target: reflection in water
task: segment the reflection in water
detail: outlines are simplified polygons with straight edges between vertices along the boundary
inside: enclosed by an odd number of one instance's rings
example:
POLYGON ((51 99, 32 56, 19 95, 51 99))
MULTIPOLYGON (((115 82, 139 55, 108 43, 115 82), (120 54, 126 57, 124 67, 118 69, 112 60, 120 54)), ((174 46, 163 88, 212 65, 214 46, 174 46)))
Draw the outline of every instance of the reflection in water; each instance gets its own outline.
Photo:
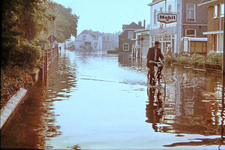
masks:
POLYGON ((224 144, 224 106, 221 102, 221 76, 215 73, 205 72, 198 72, 180 67, 176 66, 165 66, 163 70, 166 78, 167 86, 166 91, 158 88, 150 88, 148 92, 148 100, 146 106, 146 111, 144 104, 147 98, 145 89, 147 80, 146 75, 147 71, 144 60, 133 59, 128 55, 124 54, 117 56, 99 52, 77 52, 68 51, 60 54, 59 58, 51 65, 48 77, 48 82, 45 91, 38 85, 31 90, 29 98, 22 105, 16 116, 8 125, 1 134, 2 138, 1 144, 5 148, 32 148, 36 149, 69 148, 75 148, 84 147, 89 150, 93 145, 97 149, 107 145, 107 149, 111 147, 119 149, 115 146, 124 146, 120 149, 125 149, 127 145, 131 149, 139 145, 147 149, 153 145, 158 149, 162 149, 166 147, 175 147, 179 149, 183 146, 189 146, 190 150, 194 146, 204 145, 201 148, 206 146, 215 145, 219 148, 224 144), (160 139, 155 140, 155 136, 160 139), (162 142, 161 138, 166 140, 162 142))
POLYGON ((162 122, 162 116, 164 111, 163 108, 163 97, 165 91, 158 88, 152 88, 148 89, 148 95, 149 99, 148 103, 149 102, 146 106, 146 117, 149 118, 145 121, 148 123, 152 123, 152 128, 153 128, 155 132, 164 132, 165 128, 157 126, 159 124, 162 122))
POLYGON ((161 95, 159 90, 150 88, 149 95, 149 103, 146 107, 146 115, 148 120, 145 122, 152 123, 153 128, 156 132, 173 133, 178 134, 178 138, 182 134, 199 134, 207 136, 212 135, 221 135, 221 138, 214 138, 196 139, 192 139, 195 141, 176 143, 169 145, 165 145, 166 147, 198 145, 225 145, 224 136, 224 106, 221 102, 221 94, 222 92, 220 87, 221 83, 220 77, 210 78, 210 80, 204 76, 209 74, 198 73, 188 70, 188 71, 181 68, 172 69, 172 66, 169 70, 167 69, 164 70, 164 74, 166 74, 167 81, 171 81, 168 86, 165 100, 160 99, 157 95, 161 95), (157 113, 159 108, 163 110, 162 114, 157 113), (160 128, 155 127, 156 122, 160 128))
MULTIPOLYGON (((176 134, 176 137, 182 137, 186 134, 199 134, 207 136, 214 135, 218 135, 222 138, 194 139, 196 142, 180 143, 171 144, 171 146, 192 145, 225 145, 224 136, 224 113, 224 101, 221 102, 222 98, 222 85, 221 75, 215 72, 201 72, 192 70, 177 66, 169 66, 165 64, 164 70, 163 71, 166 78, 167 86, 166 93, 161 89, 148 88, 148 96, 149 100, 146 106, 146 111, 147 123, 151 123, 153 128, 155 132, 172 133, 176 134)), ((145 65, 146 62, 131 58, 129 54, 121 54, 118 59, 121 66, 130 68, 139 72, 147 72, 145 65)))
POLYGON ((28 98, 24 102, 16 113, 16 116, 8 124, 1 133, 1 148, 16 148, 41 149, 51 149, 55 147, 47 142, 63 133, 60 130, 60 126, 56 124, 55 117, 60 115, 54 114, 54 101, 61 101, 67 99, 70 95, 71 91, 76 90, 76 66, 72 64, 67 56, 61 54, 62 57, 54 60, 53 64, 50 66, 48 76, 47 83, 47 87, 43 90, 41 85, 42 81, 39 81, 29 92, 28 98))
MULTIPOLYGON (((54 113, 48 108, 51 108, 51 104, 45 102, 45 96, 44 92, 41 87, 41 81, 40 81, 28 92, 28 97, 20 107, 18 111, 17 110, 16 115, 1 132, 1 148, 14 148, 43 149, 45 146, 46 141, 50 138, 60 135, 60 134, 61 133, 56 130, 60 128, 59 126, 55 126, 55 117, 54 113)), ((46 147, 49 148, 53 148, 51 147, 46 147)))

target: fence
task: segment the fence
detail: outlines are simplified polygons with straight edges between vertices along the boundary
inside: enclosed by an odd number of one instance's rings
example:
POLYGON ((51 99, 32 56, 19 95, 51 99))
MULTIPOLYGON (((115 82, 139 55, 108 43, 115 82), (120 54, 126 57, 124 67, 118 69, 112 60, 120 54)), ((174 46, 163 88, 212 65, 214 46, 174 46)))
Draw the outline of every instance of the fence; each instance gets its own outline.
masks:
POLYGON ((43 86, 46 86, 47 80, 47 74, 49 66, 51 65, 54 60, 58 55, 59 51, 58 53, 58 46, 57 46, 54 48, 46 49, 45 52, 45 54, 43 58, 43 63, 42 78, 43 86))

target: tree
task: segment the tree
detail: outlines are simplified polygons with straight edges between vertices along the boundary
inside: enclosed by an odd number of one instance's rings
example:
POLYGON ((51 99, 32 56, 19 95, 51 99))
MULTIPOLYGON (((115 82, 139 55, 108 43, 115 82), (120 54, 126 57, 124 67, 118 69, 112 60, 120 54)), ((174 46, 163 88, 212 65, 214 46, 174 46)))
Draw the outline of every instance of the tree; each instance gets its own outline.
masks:
POLYGON ((1 63, 3 67, 11 64, 23 66, 27 67, 31 67, 37 64, 37 63, 41 57, 41 53, 42 51, 41 46, 46 43, 49 35, 53 34, 54 29, 56 29, 56 37, 58 42, 63 42, 67 39, 72 35, 76 37, 77 31, 77 26, 78 18, 76 15, 72 14, 72 10, 61 5, 50 1, 51 0, 2 0, 2 43, 1 47, 2 59, 1 63), (23 56, 28 56, 33 58, 26 58, 23 56))
POLYGON ((65 8, 63 5, 52 2, 49 2, 49 6, 47 10, 46 14, 55 16, 55 20, 52 20, 51 24, 50 22, 49 25, 49 30, 50 28, 49 34, 54 34, 54 30, 56 31, 55 34, 55 36, 58 42, 64 42, 65 40, 70 38, 71 36, 72 35, 76 37, 77 35, 77 25, 79 17, 74 14, 72 14, 72 12, 71 8, 65 8), (56 27, 55 25, 56 23, 56 27))
POLYGON ((42 21, 46 7, 46 0, 29 0, 31 1, 23 0, 3 0, 2 3, 2 45, 1 49, 2 55, 2 60, 1 64, 4 66, 9 65, 10 62, 14 62, 18 52, 21 50, 21 46, 23 42, 23 41, 27 41, 31 42, 37 37, 41 30, 43 26, 42 21))

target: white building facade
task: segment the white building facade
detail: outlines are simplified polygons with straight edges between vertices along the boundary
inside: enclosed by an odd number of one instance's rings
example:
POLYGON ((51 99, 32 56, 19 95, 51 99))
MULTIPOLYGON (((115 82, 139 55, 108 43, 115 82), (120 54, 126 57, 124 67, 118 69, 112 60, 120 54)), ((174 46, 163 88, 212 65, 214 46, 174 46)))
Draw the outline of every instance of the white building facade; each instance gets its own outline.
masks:
POLYGON ((177 0, 153 0, 152 3, 148 4, 149 7, 150 5, 150 20, 149 39, 150 47, 153 46, 155 41, 159 41, 161 45, 160 44, 160 49, 161 47, 163 53, 165 53, 168 47, 171 47, 173 53, 180 53, 179 49, 180 49, 181 35, 180 34, 181 32, 180 23, 181 25, 180 20, 178 12, 180 12, 180 10, 178 8, 180 5, 177 0), (157 15, 160 13, 166 13, 177 14, 177 22, 167 24, 158 22, 158 20, 157 15))
POLYGON ((83 32, 78 35, 75 41, 75 49, 77 50, 81 49, 83 50, 88 49, 97 50, 102 49, 102 41, 103 41, 102 37, 97 35, 90 31, 86 30, 83 31, 83 32))
POLYGON ((167 51, 170 46, 172 53, 177 54, 197 52, 205 53, 206 47, 205 40, 199 41, 202 48, 199 51, 199 47, 196 51, 196 46, 192 46, 197 43, 193 41, 189 48, 186 41, 186 43, 182 40, 183 37, 188 37, 195 38, 198 40, 208 37, 203 34, 207 29, 207 7, 197 7, 201 0, 153 0, 148 6, 150 6, 150 21, 149 38, 150 46, 154 46, 154 42, 158 40, 161 44, 160 47, 163 53, 167 51), (171 16, 176 16, 176 22, 168 23, 163 23, 158 21, 158 14, 165 13, 171 16))

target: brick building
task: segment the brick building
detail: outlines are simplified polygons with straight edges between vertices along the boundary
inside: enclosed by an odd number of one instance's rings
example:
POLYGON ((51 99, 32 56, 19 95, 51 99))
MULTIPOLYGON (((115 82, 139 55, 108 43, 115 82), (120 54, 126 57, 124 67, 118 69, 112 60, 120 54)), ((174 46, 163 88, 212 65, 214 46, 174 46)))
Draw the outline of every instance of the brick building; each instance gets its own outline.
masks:
POLYGON ((202 33, 205 35, 207 35, 208 40, 207 45, 207 52, 212 51, 219 52, 217 53, 222 53, 223 51, 223 44, 224 26, 224 0, 203 0, 198 4, 199 8, 206 7, 207 7, 208 11, 207 12, 208 19, 207 28, 207 32, 202 33))
POLYGON ((133 22, 131 24, 127 25, 123 25, 123 30, 121 34, 119 36, 119 52, 131 52, 132 50, 132 45, 134 45, 135 41, 134 39, 136 38, 136 33, 133 31, 140 29, 145 29, 145 22, 144 20, 144 24, 143 27, 141 22, 140 22, 137 24, 133 22))

